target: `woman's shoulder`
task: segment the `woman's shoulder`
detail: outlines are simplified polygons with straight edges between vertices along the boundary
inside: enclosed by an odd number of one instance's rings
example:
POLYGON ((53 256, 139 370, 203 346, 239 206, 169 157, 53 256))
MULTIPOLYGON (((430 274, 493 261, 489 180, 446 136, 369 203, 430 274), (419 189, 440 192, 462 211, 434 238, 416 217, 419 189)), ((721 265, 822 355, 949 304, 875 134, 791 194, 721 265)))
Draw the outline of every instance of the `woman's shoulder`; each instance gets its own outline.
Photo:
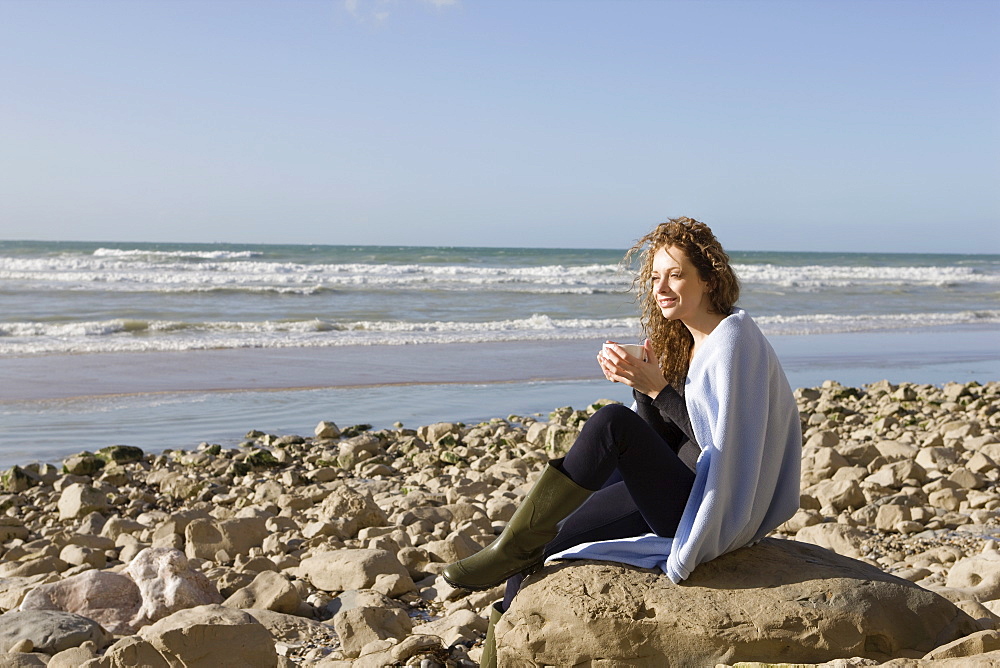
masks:
POLYGON ((758 327, 749 314, 744 309, 734 308, 733 312, 722 320, 709 337, 708 342, 713 342, 713 339, 723 346, 727 345, 731 347, 741 343, 749 343, 757 339, 763 340, 763 335, 758 327))
POLYGON ((732 313, 721 321, 709 336, 692 365, 691 372, 706 371, 713 368, 730 366, 736 357, 743 357, 769 348, 763 335, 748 313, 742 309, 735 309, 732 313))

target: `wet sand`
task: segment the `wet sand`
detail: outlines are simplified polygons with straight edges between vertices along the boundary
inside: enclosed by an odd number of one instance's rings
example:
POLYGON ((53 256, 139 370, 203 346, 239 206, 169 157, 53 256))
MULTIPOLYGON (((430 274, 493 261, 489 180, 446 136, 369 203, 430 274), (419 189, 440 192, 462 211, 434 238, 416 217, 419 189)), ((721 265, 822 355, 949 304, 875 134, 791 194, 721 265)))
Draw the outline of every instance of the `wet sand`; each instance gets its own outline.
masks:
MULTIPOLYGON (((409 425, 448 421, 473 422, 499 415, 545 413, 563 405, 584 406, 598 399, 631 400, 627 387, 606 383, 593 360, 602 341, 553 342, 194 351, 179 353, 134 353, 0 358, 0 467, 33 461, 57 461, 68 454, 118 443, 135 445, 153 453, 168 448, 190 448, 204 441, 235 445, 250 428, 280 433, 306 433, 321 419, 344 424, 368 423, 386 429, 398 420, 409 425)), ((855 387, 882 380, 940 385, 949 381, 982 383, 1000 378, 1000 342, 995 331, 926 332, 904 332, 770 337, 793 387, 815 387, 830 379, 855 387)))
MULTIPOLYGON (((336 388, 393 385, 588 380, 603 379, 594 359, 602 341, 574 341, 384 346, 351 346, 320 348, 273 348, 146 353, 118 353, 13 357, 0 358, 0 402, 141 393, 336 388)), ((933 330, 770 337, 793 387, 817 385, 830 378, 851 386, 882 380, 936 384, 1000 378, 1000 334, 994 329, 956 331, 933 330)))

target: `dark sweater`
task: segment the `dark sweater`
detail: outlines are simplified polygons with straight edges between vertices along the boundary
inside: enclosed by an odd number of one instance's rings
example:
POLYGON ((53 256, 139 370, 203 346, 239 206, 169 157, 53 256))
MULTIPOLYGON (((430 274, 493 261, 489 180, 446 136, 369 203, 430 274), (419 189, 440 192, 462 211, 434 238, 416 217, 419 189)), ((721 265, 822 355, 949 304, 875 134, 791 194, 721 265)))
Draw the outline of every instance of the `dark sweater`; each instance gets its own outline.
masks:
POLYGON ((637 413, 652 427, 691 470, 695 470, 695 463, 700 453, 691 425, 684 397, 673 387, 668 384, 657 396, 655 400, 640 392, 633 390, 637 413))

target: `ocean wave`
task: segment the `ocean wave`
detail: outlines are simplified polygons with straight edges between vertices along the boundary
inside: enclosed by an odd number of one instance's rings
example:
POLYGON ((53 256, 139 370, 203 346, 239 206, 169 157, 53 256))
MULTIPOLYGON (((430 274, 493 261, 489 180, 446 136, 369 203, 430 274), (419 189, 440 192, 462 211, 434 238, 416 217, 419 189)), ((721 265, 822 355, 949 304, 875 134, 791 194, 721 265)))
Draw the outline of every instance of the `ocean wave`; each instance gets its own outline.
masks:
POLYGON ((187 323, 171 321, 127 321, 119 320, 72 323, 9 323, 0 325, 0 354, 36 354, 196 350, 225 348, 318 347, 356 345, 399 345, 423 343, 468 343, 540 340, 564 340, 613 337, 634 339, 638 330, 638 319, 556 319, 540 313, 527 318, 481 322, 408 322, 367 320, 340 323, 316 319, 299 321, 231 322, 187 323))
MULTIPOLYGON (((160 261, 149 261, 150 251, 98 249, 93 256, 66 256, 35 258, 0 257, 0 280, 16 282, 28 288, 95 289, 126 292, 199 292, 216 289, 293 294, 313 294, 333 290, 363 291, 378 290, 492 291, 585 294, 627 291, 632 280, 616 265, 604 264, 515 267, 491 266, 363 263, 315 264, 246 260, 260 253, 225 251, 199 252, 155 252, 160 261), (198 257, 200 262, 177 261, 187 257, 198 257)), ((1000 286, 1000 273, 982 271, 966 266, 782 266, 770 264, 735 264, 734 268, 747 289, 809 292, 832 289, 857 288, 875 292, 920 287, 1000 286)))
POLYGON ((191 258, 212 260, 249 258, 262 256, 263 253, 256 251, 225 251, 221 250, 213 251, 158 251, 138 249, 126 249, 98 248, 91 254, 95 257, 132 258, 191 258))
POLYGON ((805 335, 894 330, 917 329, 932 327, 969 325, 977 324, 990 325, 1000 325, 1000 310, 978 310, 947 313, 862 314, 854 315, 815 314, 790 316, 772 315, 753 318, 766 334, 805 335))
POLYGON ((363 290, 394 289, 459 291, 482 290, 561 292, 588 294, 600 291, 625 291, 630 281, 614 267, 602 265, 493 268, 458 266, 358 264, 315 265, 270 262, 136 263, 112 259, 95 259, 84 257, 63 257, 59 258, 0 258, 0 280, 24 283, 33 286, 83 290, 97 288, 111 291, 196 292, 219 288, 252 292, 269 291, 308 294, 323 290, 363 290))
MULTIPOLYGON (((527 318, 478 322, 454 321, 425 322, 364 320, 340 322, 317 319, 286 321, 227 321, 196 323, 173 321, 118 320, 64 323, 43 323, 33 322, 0 324, 0 354, 35 354, 152 351, 173 351, 230 348, 324 347, 354 345, 398 345, 428 343, 465 343, 616 338, 622 340, 639 340, 639 324, 637 318, 554 318, 544 314, 534 314, 527 318)), ((807 335, 916 329, 931 327, 977 325, 1000 326, 1000 309, 949 313, 875 315, 842 315, 822 314, 791 316, 760 316, 755 319, 767 335, 807 335)))
POLYGON ((1000 284, 1000 274, 982 273, 971 267, 951 266, 829 266, 816 265, 796 266, 782 266, 770 264, 751 265, 738 264, 733 267, 743 284, 768 285, 804 289, 857 287, 862 286, 894 286, 915 285, 940 287, 944 286, 977 283, 1000 284))

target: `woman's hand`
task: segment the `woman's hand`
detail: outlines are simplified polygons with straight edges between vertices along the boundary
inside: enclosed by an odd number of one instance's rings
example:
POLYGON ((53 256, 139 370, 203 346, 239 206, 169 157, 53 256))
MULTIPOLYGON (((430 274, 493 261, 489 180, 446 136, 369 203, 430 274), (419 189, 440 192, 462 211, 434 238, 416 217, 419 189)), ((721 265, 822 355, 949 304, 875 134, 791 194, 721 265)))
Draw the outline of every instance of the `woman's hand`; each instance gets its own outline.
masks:
POLYGON ((612 382, 620 382, 633 388, 653 399, 666 387, 667 383, 652 352, 650 341, 646 339, 643 345, 645 359, 650 361, 644 361, 628 353, 618 343, 610 341, 606 342, 597 358, 605 377, 612 382))

